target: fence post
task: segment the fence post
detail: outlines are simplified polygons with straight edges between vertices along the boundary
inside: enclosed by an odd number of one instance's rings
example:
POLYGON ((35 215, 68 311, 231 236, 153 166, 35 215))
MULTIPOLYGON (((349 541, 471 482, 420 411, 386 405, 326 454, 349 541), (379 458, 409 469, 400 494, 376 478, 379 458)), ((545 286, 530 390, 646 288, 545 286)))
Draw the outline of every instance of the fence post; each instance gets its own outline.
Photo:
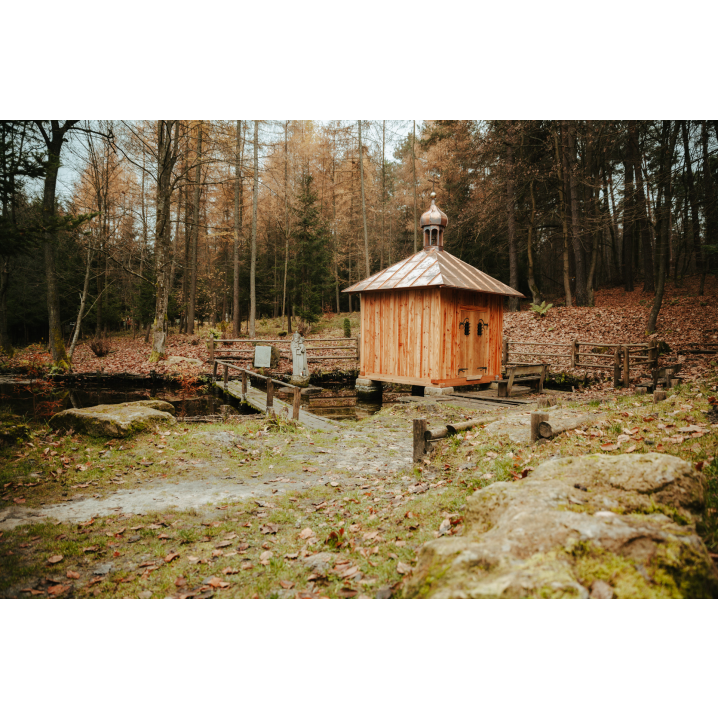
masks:
POLYGON ((623 346, 623 384, 624 388, 628 388, 630 381, 630 371, 629 346, 623 346))
POLYGON ((213 384, 216 384, 217 364, 216 360, 212 362, 213 369, 212 378, 213 384))
POLYGON ((614 376, 613 381, 614 389, 620 388, 621 380, 621 352, 619 347, 616 347, 614 351, 614 376))
POLYGON ((228 384, 228 372, 229 368, 226 364, 224 367, 223 380, 224 385, 224 389, 227 390, 228 384))
POLYGON ((268 415, 270 413, 273 411, 273 402, 274 388, 273 381, 270 377, 267 380, 266 411, 268 415))
POLYGON ((427 423, 426 418, 413 419, 413 462, 415 463, 421 461, 424 457, 426 453, 426 440, 425 435, 427 423))
POLYGON ((570 363, 571 368, 576 368, 578 360, 578 342, 574 339, 571 346, 571 365, 570 363))
POLYGON ((299 387, 295 387, 294 390, 292 419, 298 422, 300 408, 301 390, 299 387))
POLYGON ((657 345, 657 341, 655 337, 650 340, 649 345, 649 366, 654 370, 657 366, 658 352, 657 345))
POLYGON ((509 343, 507 339, 504 339, 502 343, 502 367, 504 368, 507 366, 509 358, 509 343))
POLYGON ((246 402, 247 388, 247 376, 245 371, 241 371, 242 381, 242 400, 246 402))
POLYGON ((210 362, 214 361, 214 337, 210 335, 209 348, 210 362))
POLYGON ((360 331, 357 335, 356 341, 357 345, 357 360, 359 364, 360 367, 361 365, 361 334, 360 331))

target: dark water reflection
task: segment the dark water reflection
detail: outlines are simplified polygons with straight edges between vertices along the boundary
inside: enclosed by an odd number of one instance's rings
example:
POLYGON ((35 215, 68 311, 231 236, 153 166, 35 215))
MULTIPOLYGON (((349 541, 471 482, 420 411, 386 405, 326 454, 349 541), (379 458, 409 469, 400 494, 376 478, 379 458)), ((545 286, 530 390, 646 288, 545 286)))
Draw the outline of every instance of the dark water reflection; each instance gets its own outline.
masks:
MULTIPOLYGON (((98 387, 59 387, 51 398, 59 402, 57 411, 73 408, 83 408, 104 404, 116 404, 153 398, 171 402, 175 407, 178 415, 200 416, 220 413, 220 406, 227 403, 225 398, 210 392, 193 398, 184 398, 175 391, 165 388, 134 387, 128 383, 116 388, 98 387)), ((368 417, 380 411, 383 403, 369 402, 362 399, 357 400, 357 393, 352 385, 340 384, 320 386, 321 392, 302 396, 302 408, 316 415, 335 420, 356 420, 368 417)), ((26 384, 22 381, 14 383, 7 379, 0 381, 0 405, 9 409, 14 414, 31 418, 34 413, 32 397, 26 384)), ((232 413, 256 413, 251 407, 242 406, 237 402, 232 402, 232 413)), ((395 403, 398 393, 384 393, 384 404, 395 403)), ((280 393, 277 398, 285 398, 280 393)))

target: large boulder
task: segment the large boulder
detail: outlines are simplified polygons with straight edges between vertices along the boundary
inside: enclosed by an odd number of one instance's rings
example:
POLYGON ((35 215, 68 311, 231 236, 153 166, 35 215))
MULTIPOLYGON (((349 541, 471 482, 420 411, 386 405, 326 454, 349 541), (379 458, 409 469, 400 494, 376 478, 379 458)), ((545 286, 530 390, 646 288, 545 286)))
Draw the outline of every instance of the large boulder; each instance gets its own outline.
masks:
POLYGON ((79 409, 69 409, 54 415, 50 421, 50 425, 57 429, 72 429, 77 432, 96 436, 123 437, 136 432, 148 430, 160 424, 176 424, 174 416, 175 410, 172 404, 159 400, 150 399, 139 401, 108 405, 101 405, 79 409))
POLYGON ((596 455, 545 461, 525 481, 496 483, 473 494, 468 501, 464 536, 437 539, 422 546, 415 572, 405 590, 406 597, 457 598, 611 598, 679 598, 718 597, 718 573, 694 526, 704 506, 704 477, 688 463, 670 455, 650 454, 612 456, 596 455))

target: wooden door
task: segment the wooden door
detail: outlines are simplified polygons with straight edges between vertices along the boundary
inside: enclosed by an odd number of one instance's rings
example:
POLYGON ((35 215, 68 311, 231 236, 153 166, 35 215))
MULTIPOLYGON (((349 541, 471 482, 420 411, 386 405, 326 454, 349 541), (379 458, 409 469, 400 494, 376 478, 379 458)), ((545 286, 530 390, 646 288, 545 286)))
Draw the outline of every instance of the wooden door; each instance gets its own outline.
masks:
POLYGON ((469 308, 461 308, 459 314, 460 331, 459 336, 459 358, 458 377, 471 381, 479 380, 489 373, 489 309, 469 308))

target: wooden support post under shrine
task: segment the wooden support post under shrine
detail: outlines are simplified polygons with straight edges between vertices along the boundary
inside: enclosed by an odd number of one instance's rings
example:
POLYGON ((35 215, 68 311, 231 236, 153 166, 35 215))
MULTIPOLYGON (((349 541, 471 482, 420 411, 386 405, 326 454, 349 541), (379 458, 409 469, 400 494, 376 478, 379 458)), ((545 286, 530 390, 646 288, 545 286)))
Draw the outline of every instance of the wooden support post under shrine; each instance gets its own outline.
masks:
POLYGON ((292 420, 296 420, 295 421, 299 419, 300 404, 301 398, 301 391, 300 387, 294 387, 293 406, 292 420))
POLYGON ((267 414, 273 413, 274 384, 272 378, 268 378, 267 381, 266 404, 266 410, 267 414))
POLYGON ((426 441, 425 435, 427 424, 426 418, 413 419, 413 462, 416 463, 422 460, 427 453, 426 446, 427 442, 426 441))

